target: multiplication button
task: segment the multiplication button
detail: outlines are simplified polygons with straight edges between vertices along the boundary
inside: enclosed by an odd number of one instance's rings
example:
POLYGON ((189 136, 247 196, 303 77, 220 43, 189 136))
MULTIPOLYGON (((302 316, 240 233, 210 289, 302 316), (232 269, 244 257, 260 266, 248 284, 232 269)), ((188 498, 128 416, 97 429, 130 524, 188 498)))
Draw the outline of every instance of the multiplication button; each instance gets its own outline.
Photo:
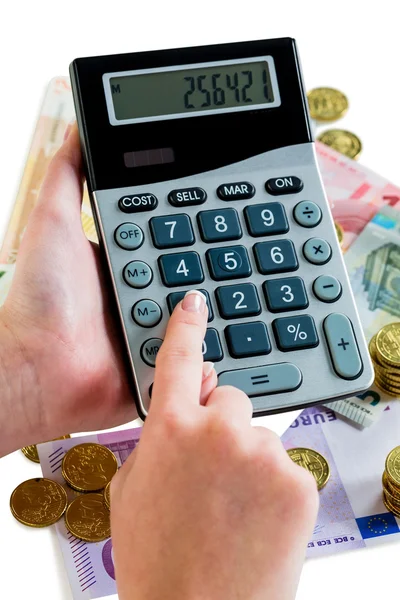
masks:
POLYGON ((162 317, 162 312, 160 306, 154 301, 150 299, 142 299, 135 303, 131 310, 132 317, 135 322, 142 327, 148 328, 153 327, 159 323, 162 317))
POLYGON ((321 210, 318 205, 313 202, 307 201, 303 201, 298 204, 294 207, 293 214, 294 218, 298 224, 304 227, 311 228, 316 226, 320 223, 322 218, 322 214, 321 210))
POLYGON ((147 287, 151 283, 153 276, 152 270, 149 265, 142 261, 136 260, 132 261, 125 266, 123 270, 123 277, 126 283, 131 287, 139 289, 147 287))
POLYGON ((114 237, 116 243, 122 248, 126 250, 134 250, 138 248, 142 245, 144 238, 143 232, 140 227, 133 223, 123 223, 115 230, 114 237))
POLYGON ((327 241, 321 238, 311 238, 304 244, 303 248, 303 252, 304 256, 309 262, 313 264, 318 265, 326 264, 330 259, 332 255, 331 247, 327 241))

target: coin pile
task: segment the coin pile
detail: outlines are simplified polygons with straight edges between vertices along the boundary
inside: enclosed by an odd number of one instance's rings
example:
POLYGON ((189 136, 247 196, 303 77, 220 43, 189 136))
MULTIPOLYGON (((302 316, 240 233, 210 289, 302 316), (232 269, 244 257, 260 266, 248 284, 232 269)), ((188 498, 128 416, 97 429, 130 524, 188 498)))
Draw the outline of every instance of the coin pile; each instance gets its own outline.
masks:
POLYGON ((387 394, 398 397, 400 396, 400 322, 394 322, 383 327, 371 340, 369 346, 369 350, 375 372, 375 384, 387 394))
MULTIPOLYGON (((319 124, 331 123, 341 118, 347 112, 349 105, 347 97, 341 92, 333 88, 325 87, 320 87, 312 90, 307 94, 310 113, 311 118, 319 124)), ((362 150, 362 144, 359 138, 353 133, 343 129, 327 129, 318 136, 318 140, 350 158, 356 160, 359 156, 362 150)))
POLYGON ((387 457, 384 471, 382 479, 383 489, 383 501, 388 511, 393 513, 396 517, 400 518, 400 446, 398 446, 392 450, 387 457))
POLYGON ((314 450, 307 448, 294 448, 286 450, 292 461, 309 471, 314 476, 319 491, 325 486, 329 479, 330 475, 330 470, 328 462, 321 454, 314 450))
POLYGON ((71 448, 64 456, 62 464, 62 475, 66 484, 65 488, 57 482, 44 478, 31 479, 20 484, 13 492, 10 499, 10 506, 12 514, 19 522, 31 527, 44 527, 54 524, 64 515, 66 528, 74 536, 87 542, 97 542, 110 538, 110 486, 112 478, 117 471, 118 467, 116 456, 106 447, 95 443, 82 443, 71 448), (69 503, 67 493, 68 489, 80 494, 69 503))

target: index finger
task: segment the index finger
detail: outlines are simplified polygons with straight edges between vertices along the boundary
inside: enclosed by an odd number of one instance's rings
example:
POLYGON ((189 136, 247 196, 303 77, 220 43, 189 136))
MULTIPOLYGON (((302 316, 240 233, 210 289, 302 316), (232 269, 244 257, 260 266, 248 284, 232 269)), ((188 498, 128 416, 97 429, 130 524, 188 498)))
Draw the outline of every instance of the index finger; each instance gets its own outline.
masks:
POLYGON ((180 410, 187 404, 198 405, 200 401, 203 362, 202 347, 207 325, 208 311, 204 295, 196 290, 190 290, 175 308, 170 318, 163 343, 157 355, 153 390, 150 410, 153 412, 161 407, 174 407, 180 410))

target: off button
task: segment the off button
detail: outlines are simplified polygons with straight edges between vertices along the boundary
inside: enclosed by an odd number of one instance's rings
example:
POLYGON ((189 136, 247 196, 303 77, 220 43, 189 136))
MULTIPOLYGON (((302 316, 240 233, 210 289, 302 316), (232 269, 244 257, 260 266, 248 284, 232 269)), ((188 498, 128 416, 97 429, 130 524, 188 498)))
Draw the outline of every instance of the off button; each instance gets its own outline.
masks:
POLYGON ((143 232, 140 227, 133 223, 123 223, 116 229, 114 234, 114 238, 117 244, 122 248, 128 250, 134 250, 138 248, 142 245, 144 238, 143 232))

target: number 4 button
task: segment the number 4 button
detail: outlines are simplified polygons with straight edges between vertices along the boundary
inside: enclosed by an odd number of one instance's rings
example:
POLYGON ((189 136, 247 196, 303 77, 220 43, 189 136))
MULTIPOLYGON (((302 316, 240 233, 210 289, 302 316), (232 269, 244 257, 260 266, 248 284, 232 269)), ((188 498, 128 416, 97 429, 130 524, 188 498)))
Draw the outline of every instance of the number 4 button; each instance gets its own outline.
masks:
POLYGON ((205 280, 199 257, 196 252, 186 252, 173 254, 163 255, 159 257, 159 268, 164 285, 168 287, 186 286, 200 283, 205 280))

